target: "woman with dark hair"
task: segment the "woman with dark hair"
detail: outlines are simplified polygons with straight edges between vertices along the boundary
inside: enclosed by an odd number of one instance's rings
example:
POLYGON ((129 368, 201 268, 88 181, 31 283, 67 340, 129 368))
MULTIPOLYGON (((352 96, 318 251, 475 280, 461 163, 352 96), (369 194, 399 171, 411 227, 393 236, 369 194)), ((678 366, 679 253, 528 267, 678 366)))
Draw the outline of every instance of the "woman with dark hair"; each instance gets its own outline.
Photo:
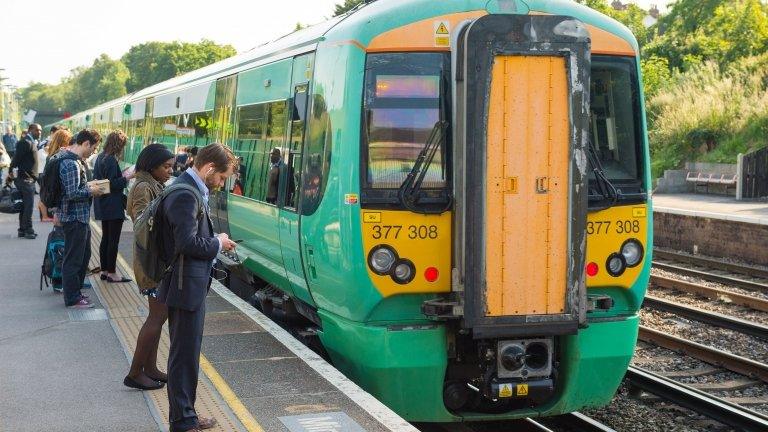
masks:
MULTIPOLYGON (((157 353, 162 327, 167 319, 168 313, 167 307, 157 300, 157 283, 146 276, 135 258, 133 264, 134 275, 142 295, 147 295, 149 307, 149 314, 138 335, 136 348, 128 375, 124 378, 124 384, 129 387, 147 390, 160 388, 167 380, 167 375, 159 371, 157 367, 157 353)), ((136 167, 135 183, 128 196, 127 209, 129 215, 134 222, 140 213, 145 210, 151 201, 161 194, 165 184, 170 178, 173 172, 175 156, 164 146, 160 144, 150 144, 143 149, 138 157, 136 167)))
POLYGON ((107 137, 103 152, 99 154, 94 165, 94 178, 110 180, 110 192, 94 199, 94 219, 101 221, 102 235, 99 250, 101 273, 101 279, 113 283, 129 282, 132 280, 119 275, 116 271, 116 263, 120 236, 125 215, 125 198, 124 191, 134 174, 129 171, 121 172, 118 161, 122 154, 127 141, 127 137, 120 129, 110 133, 107 137))

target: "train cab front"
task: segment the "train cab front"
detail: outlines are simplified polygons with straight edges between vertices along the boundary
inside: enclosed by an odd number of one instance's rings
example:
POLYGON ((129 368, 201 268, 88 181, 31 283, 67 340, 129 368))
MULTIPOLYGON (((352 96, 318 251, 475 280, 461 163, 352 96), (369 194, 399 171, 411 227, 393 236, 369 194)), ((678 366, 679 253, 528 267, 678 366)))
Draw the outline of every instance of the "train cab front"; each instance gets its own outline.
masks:
POLYGON ((477 419, 504 416, 552 415, 608 402, 617 388, 633 352, 637 329, 638 290, 629 292, 643 271, 648 242, 646 196, 638 174, 644 162, 640 130, 636 72, 623 74, 634 63, 591 56, 588 27, 574 18, 561 16, 491 15, 466 23, 458 31, 453 61, 454 100, 453 117, 453 237, 451 294, 422 303, 424 315, 447 324, 448 358, 443 390, 444 407, 459 417, 477 419), (597 238, 593 235, 598 219, 607 218, 614 227, 597 238), (636 175, 619 184, 614 171, 627 166, 636 175))
MULTIPOLYGON (((362 325, 326 317, 323 328, 324 342, 336 364, 406 419, 427 422, 500 419, 561 414, 609 402, 624 375, 636 341, 639 308, 647 281, 650 241, 645 172, 647 167, 636 58, 591 52, 591 27, 567 15, 478 14, 451 21, 450 51, 368 51, 365 62, 360 157, 360 227, 367 277, 382 297, 362 325), (611 221, 611 231, 602 224, 600 238, 595 235, 599 221, 611 221)), ((603 30, 601 44, 613 37, 603 30)))

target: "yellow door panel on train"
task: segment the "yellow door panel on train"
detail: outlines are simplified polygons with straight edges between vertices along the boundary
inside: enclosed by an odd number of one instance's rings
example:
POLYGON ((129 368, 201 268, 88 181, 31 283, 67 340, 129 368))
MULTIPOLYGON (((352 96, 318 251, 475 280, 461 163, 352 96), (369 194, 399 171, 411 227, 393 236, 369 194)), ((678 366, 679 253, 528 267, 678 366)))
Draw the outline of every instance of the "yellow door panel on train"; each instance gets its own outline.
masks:
POLYGON ((569 126, 568 85, 565 59, 560 56, 500 56, 495 59, 492 75, 487 137, 486 264, 486 316, 559 314, 565 311, 567 269, 569 197, 569 126))

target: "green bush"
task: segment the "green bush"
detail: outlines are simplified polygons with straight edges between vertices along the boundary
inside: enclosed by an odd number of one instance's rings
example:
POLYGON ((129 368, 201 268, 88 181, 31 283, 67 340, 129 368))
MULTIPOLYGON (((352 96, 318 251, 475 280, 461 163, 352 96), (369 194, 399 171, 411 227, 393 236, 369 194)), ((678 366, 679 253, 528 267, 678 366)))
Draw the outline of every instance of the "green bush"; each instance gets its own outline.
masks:
POLYGON ((714 62, 706 62, 692 66, 690 70, 672 78, 668 84, 651 96, 647 102, 648 114, 652 126, 649 130, 652 161, 652 173, 654 178, 662 175, 664 170, 678 168, 686 161, 702 161, 728 163, 735 163, 737 154, 765 145, 765 138, 768 131, 768 93, 766 89, 768 56, 759 56, 732 63, 731 67, 724 71, 714 62))

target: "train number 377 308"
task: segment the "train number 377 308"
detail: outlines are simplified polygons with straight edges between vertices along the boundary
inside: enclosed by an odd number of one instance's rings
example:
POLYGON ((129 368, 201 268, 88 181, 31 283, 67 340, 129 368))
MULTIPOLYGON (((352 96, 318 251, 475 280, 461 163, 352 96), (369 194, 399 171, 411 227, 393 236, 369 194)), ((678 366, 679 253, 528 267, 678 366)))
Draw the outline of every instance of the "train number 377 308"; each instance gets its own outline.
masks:
POLYGON ((433 225, 411 225, 407 226, 399 225, 374 225, 372 228, 372 237, 377 240, 382 239, 396 239, 400 238, 401 233, 411 239, 437 239, 439 235, 437 226, 433 225))
POLYGON ((618 220, 616 221, 593 221, 587 222, 587 235, 600 234, 635 234, 640 232, 640 220, 618 220))

